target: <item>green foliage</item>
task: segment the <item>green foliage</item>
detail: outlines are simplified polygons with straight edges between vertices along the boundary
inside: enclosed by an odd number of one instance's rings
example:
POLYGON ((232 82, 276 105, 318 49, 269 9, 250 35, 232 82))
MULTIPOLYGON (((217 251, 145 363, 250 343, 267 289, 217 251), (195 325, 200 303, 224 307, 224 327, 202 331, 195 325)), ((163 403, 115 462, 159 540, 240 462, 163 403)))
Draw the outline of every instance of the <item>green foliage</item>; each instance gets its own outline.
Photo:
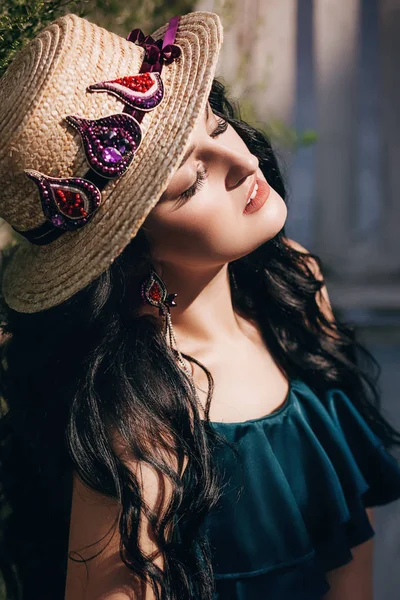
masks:
POLYGON ((3 0, 0 6, 0 76, 2 75, 14 56, 22 47, 26 43, 35 37, 39 31, 69 9, 74 10, 80 2, 76 0, 3 0))
POLYGON ((145 34, 150 34, 158 28, 166 23, 174 16, 187 13, 195 9, 195 0, 170 0, 166 2, 162 0, 89 0, 84 3, 85 7, 83 15, 90 20, 124 37, 134 28, 140 27, 145 34))

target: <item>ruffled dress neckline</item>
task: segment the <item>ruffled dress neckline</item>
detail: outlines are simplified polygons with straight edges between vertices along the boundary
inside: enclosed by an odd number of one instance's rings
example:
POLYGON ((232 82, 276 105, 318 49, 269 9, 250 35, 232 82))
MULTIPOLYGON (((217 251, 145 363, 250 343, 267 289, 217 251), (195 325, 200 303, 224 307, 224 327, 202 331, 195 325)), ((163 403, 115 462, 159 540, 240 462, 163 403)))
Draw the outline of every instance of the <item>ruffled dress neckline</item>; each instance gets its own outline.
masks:
POLYGON ((217 444, 213 451, 223 487, 221 499, 204 521, 201 530, 210 540, 216 589, 214 600, 319 600, 329 589, 325 573, 352 560, 351 548, 369 539, 375 534, 364 508, 384 504, 400 498, 400 466, 367 424, 348 396, 340 388, 331 388, 317 396, 304 381, 292 378, 286 401, 276 410, 265 416, 241 422, 209 422, 238 450, 238 456, 225 444, 217 444))

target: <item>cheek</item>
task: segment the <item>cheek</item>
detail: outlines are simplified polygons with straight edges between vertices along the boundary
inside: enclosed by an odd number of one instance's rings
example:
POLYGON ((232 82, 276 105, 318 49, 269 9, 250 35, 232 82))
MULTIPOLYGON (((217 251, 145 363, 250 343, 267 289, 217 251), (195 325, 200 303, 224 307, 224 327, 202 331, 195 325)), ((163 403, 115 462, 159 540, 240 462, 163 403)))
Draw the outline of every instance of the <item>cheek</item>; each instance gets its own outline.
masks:
POLYGON ((143 225, 150 239, 153 258, 161 261, 190 266, 221 265, 246 255, 277 234, 284 225, 287 214, 286 206, 283 200, 272 188, 266 204, 255 214, 244 216, 243 209, 232 196, 220 192, 211 194, 210 187, 199 193, 178 209, 174 210, 171 205, 161 204, 157 205, 150 214, 143 225))
POLYGON ((156 211, 149 215, 146 226, 151 238, 152 250, 155 258, 159 257, 165 260, 178 260, 182 262, 192 263, 197 259, 204 259, 212 262, 229 261, 235 250, 235 239, 231 232, 236 230, 238 216, 234 211, 234 207, 226 203, 224 208, 221 198, 212 200, 208 195, 207 202, 198 195, 190 200, 176 212, 166 212, 156 211))

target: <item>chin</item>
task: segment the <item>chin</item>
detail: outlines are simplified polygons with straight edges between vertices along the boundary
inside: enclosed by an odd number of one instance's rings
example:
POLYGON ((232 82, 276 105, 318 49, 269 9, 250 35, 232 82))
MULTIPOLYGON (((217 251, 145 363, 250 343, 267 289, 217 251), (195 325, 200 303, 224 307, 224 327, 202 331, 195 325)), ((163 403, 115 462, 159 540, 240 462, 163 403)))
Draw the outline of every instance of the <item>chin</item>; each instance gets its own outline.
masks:
POLYGON ((265 204, 256 212, 247 216, 248 220, 245 224, 249 229, 249 233, 246 233, 246 237, 251 247, 246 254, 251 252, 264 243, 275 237, 284 226, 287 218, 287 207, 281 196, 271 187, 270 194, 265 204))

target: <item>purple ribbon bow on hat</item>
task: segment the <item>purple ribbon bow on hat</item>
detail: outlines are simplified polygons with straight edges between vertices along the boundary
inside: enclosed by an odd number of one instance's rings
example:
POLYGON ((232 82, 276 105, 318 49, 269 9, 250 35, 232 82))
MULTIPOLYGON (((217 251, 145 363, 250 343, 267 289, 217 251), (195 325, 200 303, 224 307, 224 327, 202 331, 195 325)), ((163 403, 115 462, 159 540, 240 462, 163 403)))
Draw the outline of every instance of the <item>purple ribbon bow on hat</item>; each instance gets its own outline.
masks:
POLYGON ((141 72, 161 71, 161 66, 163 63, 168 65, 176 58, 180 55, 180 49, 177 45, 168 43, 167 35, 164 39, 154 40, 151 35, 145 35, 141 29, 137 28, 132 30, 127 39, 129 41, 141 46, 145 49, 145 54, 141 69, 141 72))

